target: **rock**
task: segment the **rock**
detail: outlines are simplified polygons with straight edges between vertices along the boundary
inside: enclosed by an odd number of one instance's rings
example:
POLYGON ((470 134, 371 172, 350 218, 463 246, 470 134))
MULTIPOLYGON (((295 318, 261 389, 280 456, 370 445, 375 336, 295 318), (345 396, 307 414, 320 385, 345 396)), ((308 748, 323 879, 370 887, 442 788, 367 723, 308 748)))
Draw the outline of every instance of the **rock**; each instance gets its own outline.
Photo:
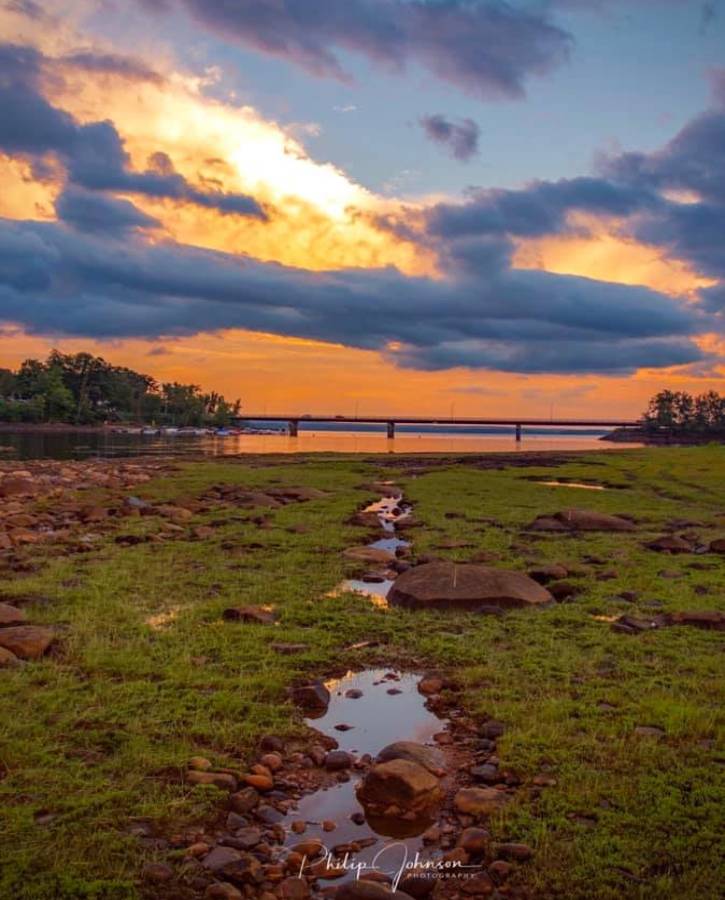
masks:
POLYGON ((488 872, 496 883, 500 884, 507 880, 513 870, 511 864, 502 860, 495 860, 488 868, 488 872))
POLYGON ((206 889, 204 895, 204 900, 243 900, 243 896, 237 888, 228 883, 219 882, 209 885, 206 889))
POLYGON ((710 542, 709 547, 709 551, 714 553, 725 554, 725 537, 721 537, 723 538, 718 538, 710 542))
POLYGON ((277 887, 277 896, 285 900, 306 900, 311 896, 309 886, 306 880, 298 877, 290 877, 283 880, 277 887))
POLYGON ((275 772, 283 767, 283 758, 278 752, 271 752, 263 755, 260 759, 260 763, 266 767, 270 772, 275 772))
POLYGON ((161 863, 150 863, 143 868, 142 873, 142 877, 144 881, 159 884, 167 883, 174 878, 174 870, 168 865, 161 863))
POLYGON ((496 846, 496 856, 502 859, 517 862, 524 862, 530 859, 533 855, 533 851, 528 845, 520 843, 503 843, 496 846))
POLYGON ((51 628, 25 625, 4 628, 0 628, 0 646, 12 652, 17 657, 21 659, 38 659, 44 654, 55 638, 55 633, 51 628))
POLYGON ((665 735, 665 730, 658 726, 644 726, 640 725, 635 727, 634 734, 640 737, 650 737, 658 739, 665 735))
POLYGON ((0 602, 0 627, 20 625, 27 621, 27 617, 24 611, 16 607, 6 603, 0 602))
POLYGON ((350 689, 345 692, 345 697, 349 699, 360 699, 363 695, 363 691, 356 689, 350 689))
POLYGON ((540 584, 545 585, 552 581, 557 581, 567 577, 569 571, 564 567, 553 563, 552 565, 542 566, 529 570, 528 576, 540 584))
POLYGON ((683 611, 665 614, 664 619, 664 624, 671 626, 682 625, 695 627, 707 630, 721 631, 725 630, 725 612, 715 611, 683 611))
POLYGON ((326 710, 330 701, 330 694, 328 690, 321 681, 315 681, 297 687, 292 690, 292 699, 296 705, 308 711, 319 712, 326 710))
POLYGON ((440 750, 410 741, 400 741, 388 745, 379 752, 376 758, 376 763, 382 763, 397 759, 407 760, 425 768, 434 775, 441 778, 445 771, 445 758, 440 750))
POLYGON ((489 845, 490 839, 490 833, 484 829, 475 827, 470 827, 463 830, 458 843, 458 845, 471 854, 474 855, 485 853, 489 845))
POLYGON ((284 750, 284 742, 280 737, 272 735, 264 735, 260 742, 260 748, 262 751, 275 752, 280 752, 284 750))
POLYGON ((693 545, 688 541, 675 535, 664 535, 644 545, 649 549, 658 552, 663 552, 672 554, 683 553, 691 553, 694 549, 693 545))
POLYGON ((360 879, 338 887, 334 896, 335 900, 412 900, 411 895, 400 891, 393 891, 389 886, 366 879, 360 879))
POLYGON ((395 554, 390 551, 380 548, 363 546, 349 548, 343 551, 343 556, 348 559, 361 562, 377 564, 386 564, 391 563, 396 559, 395 554))
POLYGON ((435 676, 426 676, 418 683, 417 688, 420 693, 426 696, 439 693, 444 688, 444 683, 442 679, 435 676))
POLYGON ((262 774, 247 774, 242 777, 244 782, 258 791, 264 793, 271 791, 274 787, 274 781, 272 777, 262 774))
POLYGON ((198 756, 195 756, 189 759, 188 767, 191 769, 201 771, 207 771, 212 768, 212 763, 206 758, 198 756))
POLYGON ((554 598, 556 600, 560 602, 575 596, 579 593, 580 589, 575 585, 570 582, 564 581, 558 581, 548 585, 548 589, 554 598))
POLYGON ((474 611, 482 605, 491 605, 503 608, 535 606, 552 602, 553 598, 547 590, 523 573, 497 569, 475 564, 458 564, 447 561, 439 561, 416 566, 399 576, 395 581, 388 596, 390 605, 416 609, 460 609, 474 611))
POLYGON ((193 517, 193 513, 189 510, 181 507, 170 505, 164 505, 157 508, 157 512, 164 517, 177 522, 185 522, 189 520, 193 517))
POLYGON ((230 863, 236 862, 242 858, 240 852, 231 847, 217 846, 203 859, 202 863, 205 868, 213 872, 217 872, 230 863))
POLYGON ((466 896, 488 896, 494 893, 495 886, 490 876, 485 872, 481 872, 463 880, 461 884, 461 892, 466 896))
POLYGON ((478 731, 479 737, 487 739, 494 740, 503 735, 505 731, 505 725, 501 722, 494 719, 490 719, 479 726, 478 731))
POLYGON ((5 498, 13 496, 20 496, 33 494, 38 489, 38 485, 30 477, 21 477, 5 476, 0 483, 0 497, 5 498))
POLYGON ((252 811, 259 804, 259 794, 251 787, 246 787, 232 794, 229 799, 230 805, 233 811, 239 814, 244 814, 252 811))
POLYGON ((262 836, 259 829, 252 827, 243 827, 236 830, 233 837, 225 841, 226 845, 241 850, 250 850, 258 845, 262 841, 262 836))
POLYGON ((0 645, 0 669, 5 668, 15 667, 20 665, 20 661, 14 653, 0 645))
POLYGON ((232 775, 227 773, 209 772, 193 770, 187 772, 186 777, 187 783, 194 785, 213 785, 222 790, 233 792, 237 790, 237 779, 232 775))
POLYGON ((339 750, 334 750, 327 753, 324 759, 324 767, 329 771, 338 771, 351 768, 353 761, 352 756, 347 752, 339 750))
POLYGON ((500 812, 511 800, 510 795, 494 788, 480 788, 476 787, 460 789, 454 797, 454 806, 458 812, 478 818, 490 816, 500 812))
POLYGON ((274 624, 277 617, 275 613, 268 608, 259 606, 244 606, 225 609, 222 614, 223 619, 227 621, 239 621, 247 623, 262 624, 274 624))
POLYGON ((611 626, 611 630, 621 633, 630 634, 639 634, 656 629, 658 626, 656 621, 643 619, 627 615, 622 615, 611 626))
POLYGON ((475 781, 489 785, 493 785, 502 782, 505 778, 500 774, 497 766, 492 764, 485 764, 472 767, 469 771, 475 781))
POLYGON ((393 808, 403 813, 422 816, 438 804, 442 798, 442 791, 437 778, 424 767, 405 759, 393 759, 387 762, 378 763, 371 768, 357 787, 356 791, 358 798, 366 810, 380 816, 394 815, 393 808))
POLYGON ((635 530, 635 526, 633 522, 626 518, 584 509, 568 509, 549 516, 540 516, 528 527, 532 530, 551 530, 629 532, 635 530))

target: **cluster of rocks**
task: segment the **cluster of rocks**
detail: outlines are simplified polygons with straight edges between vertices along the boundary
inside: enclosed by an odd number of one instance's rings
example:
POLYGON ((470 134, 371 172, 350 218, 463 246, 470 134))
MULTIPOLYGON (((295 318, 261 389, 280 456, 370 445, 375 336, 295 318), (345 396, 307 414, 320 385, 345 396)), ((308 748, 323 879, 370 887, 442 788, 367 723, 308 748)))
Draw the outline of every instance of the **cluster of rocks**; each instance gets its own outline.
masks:
MULTIPOLYGON (((228 793, 227 810, 217 828, 190 829, 157 847, 181 856, 180 866, 158 861, 147 866, 142 875, 147 883, 210 900, 303 900, 314 897, 360 900, 494 896, 521 896, 510 879, 517 864, 530 860, 533 851, 522 843, 495 843, 485 825, 511 802, 522 779, 500 765, 496 744, 505 727, 492 718, 478 725, 456 708, 455 687, 437 674, 423 678, 417 688, 433 711, 451 715, 450 728, 435 736, 437 748, 402 740, 382 748, 375 758, 354 755, 338 749, 335 739, 320 733, 312 744, 286 743, 274 735, 262 738, 256 761, 246 769, 215 768, 207 758, 191 758, 184 780, 190 785, 211 785, 228 793), (351 880, 343 862, 377 842, 378 837, 367 837, 334 845, 334 833, 341 823, 324 820, 322 830, 331 835, 332 849, 326 852, 318 839, 306 838, 307 822, 294 818, 296 803, 303 795, 356 778, 356 794, 365 812, 351 814, 354 825, 369 823, 375 834, 390 834, 379 824, 386 820, 419 827, 409 833, 419 835, 425 858, 435 861, 435 866, 420 866, 406 872, 394 891, 391 877, 376 869, 365 870, 359 880, 351 880)), ((323 683, 315 681, 295 686, 290 695, 308 713, 326 709, 331 695, 323 683)), ((555 780, 540 774, 530 786, 534 796, 555 780)))
POLYGON ((656 552, 668 554, 688 554, 692 553, 699 554, 708 553, 725 554, 725 537, 721 537, 708 541, 702 541, 697 534, 690 532, 679 534, 665 534, 645 544, 645 547, 656 552))
POLYGON ((573 508, 554 513, 537 516, 535 520, 528 526, 527 530, 560 533, 597 532, 633 532, 636 528, 635 520, 627 515, 612 515, 590 510, 573 508))
POLYGON ((48 627, 28 624, 26 613, 16 606, 6 602, 0 602, 0 669, 19 666, 22 661, 38 659, 44 655, 55 639, 55 631, 48 627))
POLYGON ((666 627, 679 626, 688 626, 706 630, 725 631, 725 612, 717 611, 677 611, 658 615, 652 618, 644 618, 628 615, 619 616, 611 625, 612 630, 619 633, 635 635, 666 627))
POLYGON ((33 461, 22 468, 7 463, 0 468, 0 551, 6 559, 15 550, 36 544, 67 541, 75 530, 102 522, 110 512, 94 502, 83 502, 77 495, 89 491, 106 491, 118 496, 130 488, 147 482, 156 475, 172 471, 173 467, 168 461, 158 460, 122 461, 104 460, 79 462, 33 461))

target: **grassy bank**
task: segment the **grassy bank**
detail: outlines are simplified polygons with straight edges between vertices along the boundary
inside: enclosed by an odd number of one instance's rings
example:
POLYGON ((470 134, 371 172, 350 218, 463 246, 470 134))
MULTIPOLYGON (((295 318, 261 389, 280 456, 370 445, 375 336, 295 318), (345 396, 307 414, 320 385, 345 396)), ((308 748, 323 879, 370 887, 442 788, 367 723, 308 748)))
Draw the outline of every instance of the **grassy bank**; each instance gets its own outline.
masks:
MULTIPOLYGON (((601 453, 575 457, 557 466, 487 468, 476 462, 419 466, 396 458, 300 458, 189 463, 174 477, 153 481, 135 492, 147 500, 194 497, 220 482, 249 486, 305 485, 328 491, 325 497, 272 510, 260 527, 257 512, 226 508, 194 518, 193 525, 212 524, 214 534, 201 540, 119 546, 109 535, 89 554, 54 557, 39 547, 40 570, 3 585, 6 596, 27 598, 31 621, 58 625, 62 635, 57 650, 44 660, 0 673, 0 897, 18 900, 136 898, 138 872, 149 859, 167 860, 169 851, 138 835, 140 823, 149 823, 155 835, 164 838, 216 816, 223 796, 216 789, 182 786, 179 777, 191 755, 236 767, 264 733, 282 734, 303 727, 286 700, 286 687, 303 673, 322 675, 339 666, 378 661, 444 668, 462 682, 468 712, 492 714, 507 724, 499 754, 525 781, 545 767, 557 781, 535 802, 520 800, 491 828, 500 836, 532 844, 536 857, 519 874, 534 896, 578 898, 715 898, 725 880, 717 865, 723 803, 717 709, 722 700, 722 634, 675 626, 636 637, 612 632, 605 617, 693 609, 725 609, 725 565, 715 554, 668 557, 642 547, 672 520, 688 520, 703 540, 725 535, 724 452, 719 446, 601 453), (345 523, 356 507, 373 496, 359 485, 378 477, 395 479, 415 506, 414 553, 464 560, 486 550, 497 565, 525 570, 535 564, 564 561, 580 568, 578 597, 542 611, 513 611, 503 618, 381 610, 355 595, 325 597, 349 570, 339 551, 365 541, 365 531, 345 523), (533 535, 521 531, 534 517, 571 506, 637 516, 639 530, 629 534, 533 535), (222 622, 222 609, 241 604, 274 604, 281 616, 274 627, 222 622), (532 478, 597 480, 606 491, 542 486, 532 478), (276 642, 303 643, 307 650, 287 657, 273 650, 276 642), (372 637, 384 647, 351 652, 342 649, 372 637), (636 733, 637 726, 659 726, 660 738, 636 733)), ((148 518, 124 521, 123 533, 142 533, 157 526, 148 518)))

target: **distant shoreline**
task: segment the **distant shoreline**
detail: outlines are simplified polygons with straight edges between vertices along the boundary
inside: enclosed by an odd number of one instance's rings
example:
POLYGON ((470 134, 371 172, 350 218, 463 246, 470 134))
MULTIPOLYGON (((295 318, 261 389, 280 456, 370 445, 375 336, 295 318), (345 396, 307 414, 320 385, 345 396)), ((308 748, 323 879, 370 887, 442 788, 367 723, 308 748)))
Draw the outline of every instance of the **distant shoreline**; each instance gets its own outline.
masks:
POLYGON ((705 434, 701 433, 651 432, 644 429, 628 428, 619 428, 599 438, 603 441, 631 443, 640 443, 650 446, 682 446, 703 445, 713 443, 725 443, 725 433, 718 433, 705 434))

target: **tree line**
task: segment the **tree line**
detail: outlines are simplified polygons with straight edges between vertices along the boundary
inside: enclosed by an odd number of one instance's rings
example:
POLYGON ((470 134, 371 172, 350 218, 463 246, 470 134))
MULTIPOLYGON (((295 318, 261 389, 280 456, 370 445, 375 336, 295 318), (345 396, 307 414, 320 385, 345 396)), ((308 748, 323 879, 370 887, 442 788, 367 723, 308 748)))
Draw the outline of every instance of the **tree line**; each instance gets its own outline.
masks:
POLYGON ((643 418, 645 429, 652 431, 664 429, 675 432, 721 435, 725 434, 725 397, 714 391, 695 396, 688 393, 663 390, 653 397, 643 418))
POLYGON ((229 401, 216 392, 204 393, 198 385, 173 382, 160 384, 150 376, 108 363, 104 359, 88 353, 65 354, 53 349, 45 361, 28 358, 16 372, 0 368, 0 421, 15 423, 49 423, 88 424, 136 422, 180 426, 225 426, 241 411, 240 400, 229 401))

